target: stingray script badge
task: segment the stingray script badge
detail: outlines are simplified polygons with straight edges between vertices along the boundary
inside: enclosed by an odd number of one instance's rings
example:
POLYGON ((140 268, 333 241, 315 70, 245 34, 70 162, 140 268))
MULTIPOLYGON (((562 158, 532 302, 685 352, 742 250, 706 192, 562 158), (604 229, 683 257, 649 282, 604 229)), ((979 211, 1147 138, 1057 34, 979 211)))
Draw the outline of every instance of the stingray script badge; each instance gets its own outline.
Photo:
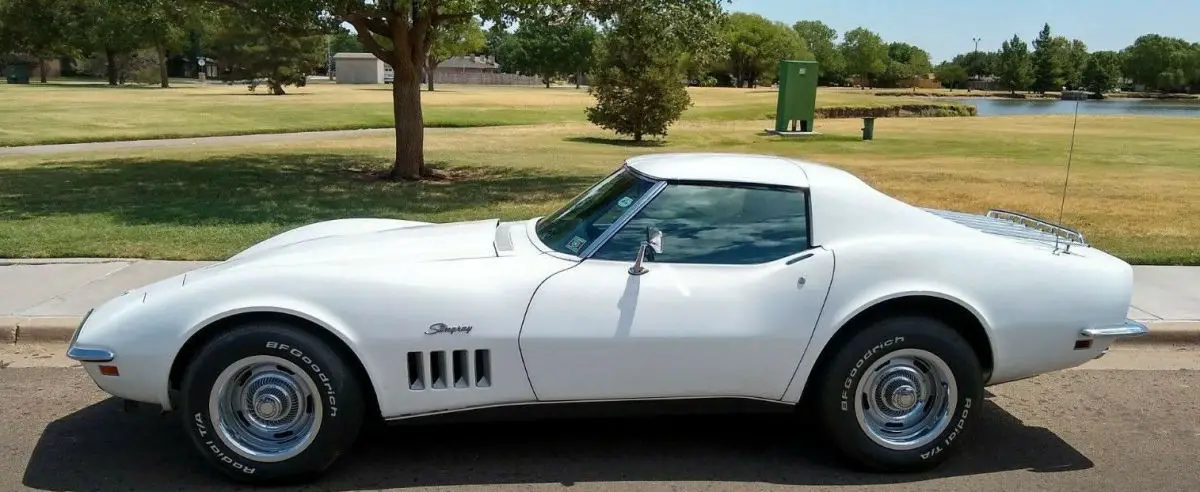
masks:
POLYGON ((450 326, 443 323, 436 323, 429 326, 429 327, 425 333, 427 335, 432 335, 444 333, 452 334, 459 333, 464 333, 469 334, 473 328, 472 326, 450 326))

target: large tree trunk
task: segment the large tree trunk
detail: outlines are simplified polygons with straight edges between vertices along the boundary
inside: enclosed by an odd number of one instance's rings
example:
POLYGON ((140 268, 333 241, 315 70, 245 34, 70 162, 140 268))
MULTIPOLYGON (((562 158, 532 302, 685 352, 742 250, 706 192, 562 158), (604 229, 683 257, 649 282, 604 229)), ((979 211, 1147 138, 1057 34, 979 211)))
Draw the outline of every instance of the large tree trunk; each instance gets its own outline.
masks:
POLYGON ((576 87, 578 90, 581 86, 582 71, 576 71, 575 77, 576 87))
POLYGON ((393 85, 393 105, 396 134, 396 150, 395 159, 389 177, 394 180, 417 180, 429 174, 424 165, 423 150, 423 138, 424 134, 420 80, 416 67, 410 62, 410 68, 395 67, 393 85))
POLYGON ((38 59, 39 64, 40 80, 41 83, 47 83, 47 74, 46 76, 47 69, 47 65, 45 60, 41 58, 38 59))
POLYGON ((106 63, 106 73, 109 85, 118 86, 118 68, 116 62, 116 55, 114 51, 109 49, 105 49, 106 63))
POLYGON ((167 55, 165 46, 160 45, 157 50, 158 52, 160 73, 160 84, 162 88, 169 88, 169 77, 167 61, 167 55))

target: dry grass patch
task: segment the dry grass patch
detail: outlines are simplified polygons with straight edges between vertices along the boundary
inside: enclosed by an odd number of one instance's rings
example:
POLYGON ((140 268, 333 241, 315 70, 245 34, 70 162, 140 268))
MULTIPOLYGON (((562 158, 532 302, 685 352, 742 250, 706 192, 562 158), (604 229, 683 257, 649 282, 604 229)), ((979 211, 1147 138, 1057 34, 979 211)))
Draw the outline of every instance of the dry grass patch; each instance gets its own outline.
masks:
MULTIPOLYGON (((763 135, 761 122, 681 122, 661 146, 633 146, 585 123, 444 130, 427 134, 427 158, 443 168, 478 178, 441 183, 401 184, 354 178, 355 174, 387 167, 393 148, 389 137, 362 137, 298 144, 147 150, 107 154, 22 157, 0 162, 0 257, 43 256, 141 256, 163 258, 223 258, 282 229, 313 221, 339 217, 372 216, 444 221, 491 217, 516 220, 548 212, 633 155, 656 152, 718 151, 776 154, 824 162, 849 170, 883 191, 915 205, 979 212, 992 207, 1020 210, 1053 219, 1058 217, 1070 132, 1071 117, 888 119, 878 121, 875 141, 861 142, 858 120, 820 120, 821 137, 791 140, 763 135)), ((1081 229, 1094 244, 1135 263, 1200 264, 1200 139, 1200 118, 1124 118, 1089 116, 1081 118, 1063 222, 1081 229)))

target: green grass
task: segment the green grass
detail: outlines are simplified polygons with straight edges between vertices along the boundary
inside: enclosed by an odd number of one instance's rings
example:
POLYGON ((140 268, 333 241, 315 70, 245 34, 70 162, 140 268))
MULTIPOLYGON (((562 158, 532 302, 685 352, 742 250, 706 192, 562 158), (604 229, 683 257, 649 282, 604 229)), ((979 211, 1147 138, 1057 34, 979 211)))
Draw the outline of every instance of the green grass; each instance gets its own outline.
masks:
MULTIPOLYGON (((243 85, 183 85, 166 89, 139 86, 111 87, 101 84, 54 84, 0 85, 0 146, 287 132, 391 127, 393 123, 390 86, 317 84, 291 89, 285 97, 249 93, 243 85)), ((569 87, 515 87, 442 85, 436 92, 423 92, 423 114, 428 127, 470 127, 585 122, 584 109, 595 101, 586 91, 569 87)), ((696 105, 683 115, 686 121, 762 120, 767 125, 775 110, 776 91, 768 89, 691 88, 696 105)), ((822 110, 886 108, 907 104, 937 109, 967 106, 920 99, 876 96, 852 91, 821 90, 817 103, 822 110)))
MULTIPOLYGON (((1009 208, 1057 219, 1071 128, 1070 116, 882 119, 876 122, 876 141, 860 141, 858 120, 822 120, 817 128, 822 137, 790 140, 763 135, 761 121, 685 121, 673 128, 667 141, 635 146, 585 123, 460 129, 428 134, 426 158, 457 176, 449 182, 415 184, 380 182, 368 173, 386 167, 393 148, 389 137, 359 137, 300 144, 146 150, 105 154, 67 154, 0 159, 0 257, 53 257, 78 256, 222 259, 268 236, 307 222, 344 217, 391 217, 440 222, 490 217, 523 219, 548 212, 633 155, 654 152, 700 151, 747 152, 793 156, 829 163, 851 171, 887 193, 917 205, 980 212, 990 207, 1009 208)), ((1080 120, 1064 221, 1083 230, 1093 244, 1136 264, 1200 264, 1200 160, 1200 119, 1084 116, 1080 120)))

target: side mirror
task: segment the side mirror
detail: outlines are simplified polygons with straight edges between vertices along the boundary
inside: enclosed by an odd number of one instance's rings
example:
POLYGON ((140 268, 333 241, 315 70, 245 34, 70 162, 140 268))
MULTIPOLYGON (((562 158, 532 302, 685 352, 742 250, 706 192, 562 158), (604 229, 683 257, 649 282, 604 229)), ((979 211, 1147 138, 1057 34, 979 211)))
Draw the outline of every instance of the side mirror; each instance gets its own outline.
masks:
POLYGON ((635 264, 628 270, 631 275, 641 275, 649 271, 648 269, 643 266, 647 253, 648 248, 657 254, 662 253, 662 232, 656 228, 652 227, 647 227, 647 238, 640 246, 635 260, 635 264))

